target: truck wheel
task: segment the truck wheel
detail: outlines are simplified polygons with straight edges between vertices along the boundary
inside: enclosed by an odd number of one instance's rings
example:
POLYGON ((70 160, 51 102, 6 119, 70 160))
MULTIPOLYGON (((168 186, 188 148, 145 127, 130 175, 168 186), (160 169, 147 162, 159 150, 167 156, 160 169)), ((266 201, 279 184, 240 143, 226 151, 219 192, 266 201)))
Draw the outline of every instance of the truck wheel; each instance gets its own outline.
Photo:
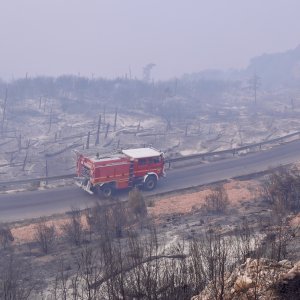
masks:
POLYGON ((101 191, 102 189, 102 193, 105 198, 109 198, 113 195, 113 191, 114 191, 112 186, 107 184, 103 186, 102 185, 101 191))
POLYGON ((146 179, 145 183, 144 184, 144 188, 149 191, 154 189, 156 187, 157 181, 156 177, 154 176, 148 176, 146 179))
POLYGON ((88 178, 84 178, 82 182, 83 187, 84 186, 87 186, 89 179, 88 178))

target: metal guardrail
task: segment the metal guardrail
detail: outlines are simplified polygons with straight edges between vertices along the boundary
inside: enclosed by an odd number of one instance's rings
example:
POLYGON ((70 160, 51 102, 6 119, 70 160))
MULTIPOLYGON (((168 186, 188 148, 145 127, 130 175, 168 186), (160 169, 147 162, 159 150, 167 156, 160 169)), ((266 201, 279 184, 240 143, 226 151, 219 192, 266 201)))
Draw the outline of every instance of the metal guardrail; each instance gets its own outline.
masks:
POLYGON ((10 181, 0 182, 0 186, 5 186, 9 185, 22 184, 38 182, 44 182, 58 180, 63 179, 72 178, 76 176, 76 174, 65 174, 67 175, 63 175, 48 177, 44 177, 28 179, 14 181, 10 181))
MULTIPOLYGON (((299 135, 300 139, 300 131, 284 136, 270 140, 252 144, 230 149, 218 151, 204 153, 196 154, 185 156, 166 159, 166 163, 169 164, 173 162, 186 161, 184 160, 200 159, 206 157, 210 157, 218 155, 228 154, 232 154, 234 155, 241 151, 257 147, 260 147, 264 145, 279 142, 292 137, 299 135)), ((38 182, 45 182, 58 180, 63 179, 72 178, 76 176, 73 172, 72 174, 68 174, 56 176, 35 178, 22 180, 0 182, 0 187, 3 186, 22 184, 38 182)))
POLYGON ((288 135, 270 140, 252 144, 230 149, 211 152, 196 154, 194 154, 186 156, 179 157, 167 159, 167 162, 175 162, 193 159, 208 157, 219 155, 228 154, 236 154, 240 151, 241 151, 253 148, 260 147, 267 144, 270 144, 282 141, 289 138, 299 135, 299 139, 300 137, 300 131, 288 135))

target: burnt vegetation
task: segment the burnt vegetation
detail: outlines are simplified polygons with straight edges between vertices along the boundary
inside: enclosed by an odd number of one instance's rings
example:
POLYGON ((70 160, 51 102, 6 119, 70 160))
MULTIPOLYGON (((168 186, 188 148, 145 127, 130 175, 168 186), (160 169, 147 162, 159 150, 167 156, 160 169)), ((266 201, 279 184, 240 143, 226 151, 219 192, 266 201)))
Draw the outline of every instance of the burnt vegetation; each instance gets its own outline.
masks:
MULTIPOLYGON (((11 107, 16 103, 20 103, 24 99, 36 99, 39 103, 39 109, 49 111, 48 118, 48 125, 49 132, 54 122, 56 122, 50 99, 59 99, 63 112, 74 113, 89 113, 97 107, 105 108, 117 114, 116 107, 119 107, 122 111, 133 110, 131 111, 139 110, 151 113, 159 116, 165 119, 171 127, 172 121, 184 121, 186 118, 194 116, 203 109, 205 105, 204 100, 212 100, 223 93, 240 87, 240 82, 235 81, 215 80, 211 80, 196 78, 183 78, 166 81, 161 81, 154 83, 125 77, 112 80, 104 79, 92 79, 84 77, 72 76, 62 76, 57 78, 49 77, 40 77, 19 79, 8 83, 0 81, 0 94, 2 108, 1 132, 4 133, 7 121, 11 116, 11 107)), ((101 122, 105 122, 105 117, 101 122)))
MULTIPOLYGON (((225 299, 228 276, 236 267, 251 258, 257 261, 257 275, 251 285, 257 298, 261 267, 258 262, 263 258, 269 258, 280 261, 288 257, 293 251, 288 246, 297 234, 297 230, 290 227, 288 222, 291 215, 299 210, 296 197, 299 180, 297 169, 282 169, 272 172, 262 185, 261 199, 268 204, 270 218, 264 221, 264 225, 255 224, 246 217, 241 218, 233 231, 225 231, 222 225, 210 224, 201 227, 193 237, 168 244, 167 233, 148 216, 146 202, 139 190, 133 190, 130 194, 128 202, 121 202, 115 199, 109 204, 103 205, 98 202, 92 207, 81 211, 74 209, 66 216, 61 226, 44 219, 39 220, 34 228, 34 241, 26 244, 13 244, 13 237, 9 227, 2 227, 2 244, 0 270, 0 298, 13 300, 26 299, 91 299, 188 299, 204 290, 211 295, 211 299, 225 299), (278 203, 287 209, 278 211, 278 203)), ((205 200, 206 209, 200 213, 219 218, 227 215, 230 204, 226 192, 222 186, 216 186, 205 200)), ((297 274, 291 281, 281 282, 274 280, 273 289, 280 299, 292 299, 299 292, 297 283, 299 279, 297 274)), ((241 288, 238 292, 239 297, 250 297, 247 291, 241 288)))
POLYGON ((227 207, 229 203, 228 196, 226 191, 222 185, 217 185, 212 189, 210 194, 205 197, 205 200, 203 205, 202 208, 205 212, 210 213, 220 214, 225 212, 227 207))
POLYGON ((264 200, 268 202, 272 207, 274 213, 280 216, 284 216, 290 212, 300 212, 300 174, 298 169, 294 168, 289 169, 282 167, 275 171, 274 170, 264 183, 262 187, 262 193, 264 200))
POLYGON ((0 158, 3 162, 0 167, 5 169, 5 173, 0 172, 1 181, 11 180, 15 178, 42 177, 49 177, 66 174, 74 171, 73 150, 89 150, 100 155, 109 153, 121 148, 138 147, 145 145, 150 145, 174 155, 182 143, 179 138, 186 139, 203 136, 209 131, 209 141, 221 139, 219 134, 213 129, 215 118, 222 122, 232 117, 239 119, 239 114, 228 108, 233 99, 225 103, 224 98, 233 91, 241 91, 242 82, 231 80, 204 79, 192 76, 186 76, 172 80, 151 82, 128 77, 124 77, 110 80, 102 78, 89 78, 77 76, 43 77, 28 77, 8 82, 0 81, 0 133, 3 140, 0 146, 4 150, 0 158), (208 121, 202 129, 202 119, 208 117, 208 121), (30 121, 40 125, 30 129, 30 121), (45 139, 41 139, 41 135, 45 135, 45 139))
POLYGON ((35 239, 38 244, 39 244, 40 248, 43 253, 47 254, 51 251, 55 244, 57 235, 56 237, 56 230, 54 225, 52 224, 48 224, 43 220, 41 220, 35 227, 35 239))
POLYGON ((270 222, 265 239, 265 245, 266 251, 269 257, 278 261, 287 258, 288 251, 287 248, 289 243, 294 239, 300 228, 292 228, 289 223, 291 217, 298 213, 300 209, 299 203, 300 199, 300 171, 296 168, 283 168, 283 167, 271 172, 267 179, 263 182, 261 195, 263 200, 270 206, 270 222))
POLYGON ((9 227, 4 225, 0 225, 0 247, 4 249, 6 249, 14 240, 14 238, 9 227))
POLYGON ((57 77, 27 77, 7 82, 0 81, 0 133, 3 140, 0 145, 3 151, 1 157, 1 169, 5 171, 0 173, 1 181, 8 181, 17 178, 38 178, 69 174, 74 171, 73 150, 84 151, 88 149, 92 153, 107 154, 122 148, 139 147, 143 145, 150 145, 162 150, 170 157, 184 155, 191 152, 209 152, 227 149, 233 149, 255 142, 270 140, 274 137, 285 135, 287 131, 297 131, 300 111, 297 91, 291 90, 292 99, 276 94, 276 103, 272 92, 265 90, 264 79, 260 74, 255 75, 251 72, 244 76, 228 76, 215 73, 206 73, 192 74, 164 81, 155 81, 146 79, 140 80, 127 75, 115 79, 95 78, 68 75, 57 77), (255 80, 249 84, 248 79, 254 75, 255 80), (256 129, 252 126, 253 122, 259 124, 256 129), (31 127, 33 123, 39 126, 31 127))
MULTIPOLYGON (((250 296, 247 291, 247 282, 243 281, 235 292, 237 299, 260 299, 258 288, 263 279, 260 274, 263 259, 268 258, 278 262, 291 257, 299 258, 295 241, 299 236, 299 230, 290 224, 291 218, 300 211, 300 174, 298 169, 281 168, 268 175, 262 185, 259 200, 265 213, 259 217, 243 216, 228 231, 222 222, 234 211, 230 206, 227 193, 221 185, 212 188, 197 216, 197 227, 189 234, 174 230, 179 237, 176 242, 170 243, 170 233, 165 228, 166 224, 160 224, 149 216, 147 210, 147 201, 138 190, 132 190, 127 203, 115 200, 105 206, 98 202, 92 207, 84 210, 72 209, 60 225, 45 219, 36 221, 32 242, 20 243, 14 240, 12 227, 4 224, 0 226, 0 299, 9 300, 45 299, 50 300, 145 299, 188 299, 206 289, 213 300, 225 300, 227 276, 237 265, 246 264, 248 258, 253 258, 254 280, 250 283, 254 291, 250 296)), ((67 155, 59 163, 65 165, 71 149, 81 147, 87 149, 101 145, 108 147, 112 143, 111 136, 115 136, 114 147, 119 148, 118 121, 121 113, 148 113, 162 119, 165 127, 154 133, 155 140, 166 138, 166 133, 179 134, 172 129, 180 128, 183 140, 193 133, 198 139, 205 138, 205 151, 214 151, 216 140, 225 139, 226 148, 241 146, 245 144, 247 126, 243 124, 244 117, 249 116, 251 130, 249 135, 253 135, 252 123, 258 124, 260 120, 267 119, 267 127, 257 136, 267 140, 279 130, 275 122, 284 116, 293 118, 294 123, 299 117, 299 95, 291 89, 292 98, 271 93, 262 100, 260 93, 269 79, 269 86, 273 83, 276 88, 286 81, 298 87, 298 78, 287 78, 292 76, 290 65, 283 67, 289 53, 273 57, 263 56, 254 60, 250 65, 247 76, 252 76, 247 85, 241 80, 227 80, 225 76, 205 76, 201 74, 186 75, 181 78, 164 81, 151 81, 150 72, 154 64, 147 65, 144 70, 144 80, 138 80, 128 75, 113 80, 89 78, 74 76, 24 78, 7 82, 0 81, 0 145, 2 149, 13 142, 13 146, 2 152, 4 160, 0 167, 17 167, 27 177, 26 171, 33 160, 38 161, 44 177, 52 176, 53 165, 59 155, 66 151, 67 155), (52 149, 52 145, 57 145, 69 137, 70 127, 62 135, 62 127, 56 126, 67 113, 86 115, 87 127, 71 136, 71 142, 52 149), (39 132, 35 138, 21 128, 27 117, 39 118, 37 124, 45 127, 47 131, 39 132), (224 132, 229 122, 237 127, 237 137, 224 138, 224 132), (49 137, 44 144, 38 139, 41 134, 49 137), (213 127, 217 120, 220 126, 219 130, 213 127), (203 130, 203 122, 207 122, 207 130, 203 130), (274 73, 274 66, 282 71, 274 73), (31 105, 22 105, 27 99, 31 105), (259 65, 268 66, 265 71, 259 65), (108 114, 113 115, 113 119, 108 119, 108 114)), ((272 282, 273 295, 280 299, 299 299, 300 274, 292 274, 291 278, 272 282)), ((140 120, 137 126, 130 126, 134 135, 143 134, 140 120)), ((181 215, 176 215, 172 224, 173 229, 179 227, 181 215)), ((7 180, 6 173, 1 171, 3 179, 7 180)), ((236 73, 232 78, 240 78, 236 73)), ((232 126, 227 129, 232 132, 232 126)))

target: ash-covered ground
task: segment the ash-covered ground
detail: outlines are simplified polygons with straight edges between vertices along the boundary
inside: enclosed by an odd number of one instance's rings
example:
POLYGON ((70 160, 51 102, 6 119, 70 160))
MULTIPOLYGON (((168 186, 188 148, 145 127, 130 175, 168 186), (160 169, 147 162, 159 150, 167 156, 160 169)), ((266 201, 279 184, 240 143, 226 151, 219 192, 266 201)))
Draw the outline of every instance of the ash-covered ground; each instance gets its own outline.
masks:
POLYGON ((264 141, 299 131, 300 127, 300 91, 283 89, 274 91, 259 91, 255 104, 252 92, 240 86, 228 88, 212 95, 200 95, 193 93, 178 95, 169 91, 146 98, 137 98, 133 101, 100 100, 84 95, 68 95, 52 97, 41 96, 27 97, 23 93, 17 97, 10 96, 8 88, 8 96, 2 96, 2 116, 4 111, 4 103, 6 103, 0 146, 0 181, 5 181, 75 173, 76 156, 74 150, 94 153, 110 153, 122 148, 136 147, 150 145, 165 152, 167 156, 189 155, 195 153, 202 153, 232 148, 264 141))

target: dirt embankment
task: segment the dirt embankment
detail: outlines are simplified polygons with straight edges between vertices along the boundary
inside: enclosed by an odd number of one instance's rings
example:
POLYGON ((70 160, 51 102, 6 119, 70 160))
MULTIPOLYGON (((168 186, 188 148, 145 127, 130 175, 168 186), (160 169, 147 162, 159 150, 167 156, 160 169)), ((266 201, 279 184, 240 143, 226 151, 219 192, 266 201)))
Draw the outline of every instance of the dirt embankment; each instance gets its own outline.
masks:
MULTIPOLYGON (((155 202, 155 206, 148 208, 150 214, 156 218, 162 217, 166 215, 175 214, 185 214, 190 213, 197 209, 201 208, 204 202, 206 196, 211 193, 210 187, 205 187, 201 190, 196 192, 188 193, 172 196, 163 197, 155 202)), ((230 205, 234 207, 240 206, 242 202, 254 200, 258 195, 260 188, 259 182, 254 180, 242 181, 235 180, 231 180, 230 182, 224 184, 224 187, 228 195, 230 205)))
MULTIPOLYGON (((206 196, 211 192, 210 187, 204 187, 200 190, 195 192, 187 192, 170 196, 166 196, 156 200, 153 207, 148 207, 148 213, 159 223, 163 222, 168 216, 175 214, 185 215, 187 216, 195 211, 199 210, 203 204, 206 196)), ((254 180, 244 181, 233 180, 224 184, 224 186, 229 198, 230 207, 240 207, 243 202, 253 201, 259 192, 259 182, 254 180)), ((14 225, 11 231, 17 243, 23 243, 34 240, 35 235, 36 225, 40 220, 33 220, 31 223, 28 219, 25 223, 14 225)), ((68 219, 66 215, 57 215, 47 219, 46 224, 51 225, 53 224, 56 228, 56 232, 60 235, 62 226, 66 223, 68 219)), ((86 224, 84 216, 81 221, 86 224)))

